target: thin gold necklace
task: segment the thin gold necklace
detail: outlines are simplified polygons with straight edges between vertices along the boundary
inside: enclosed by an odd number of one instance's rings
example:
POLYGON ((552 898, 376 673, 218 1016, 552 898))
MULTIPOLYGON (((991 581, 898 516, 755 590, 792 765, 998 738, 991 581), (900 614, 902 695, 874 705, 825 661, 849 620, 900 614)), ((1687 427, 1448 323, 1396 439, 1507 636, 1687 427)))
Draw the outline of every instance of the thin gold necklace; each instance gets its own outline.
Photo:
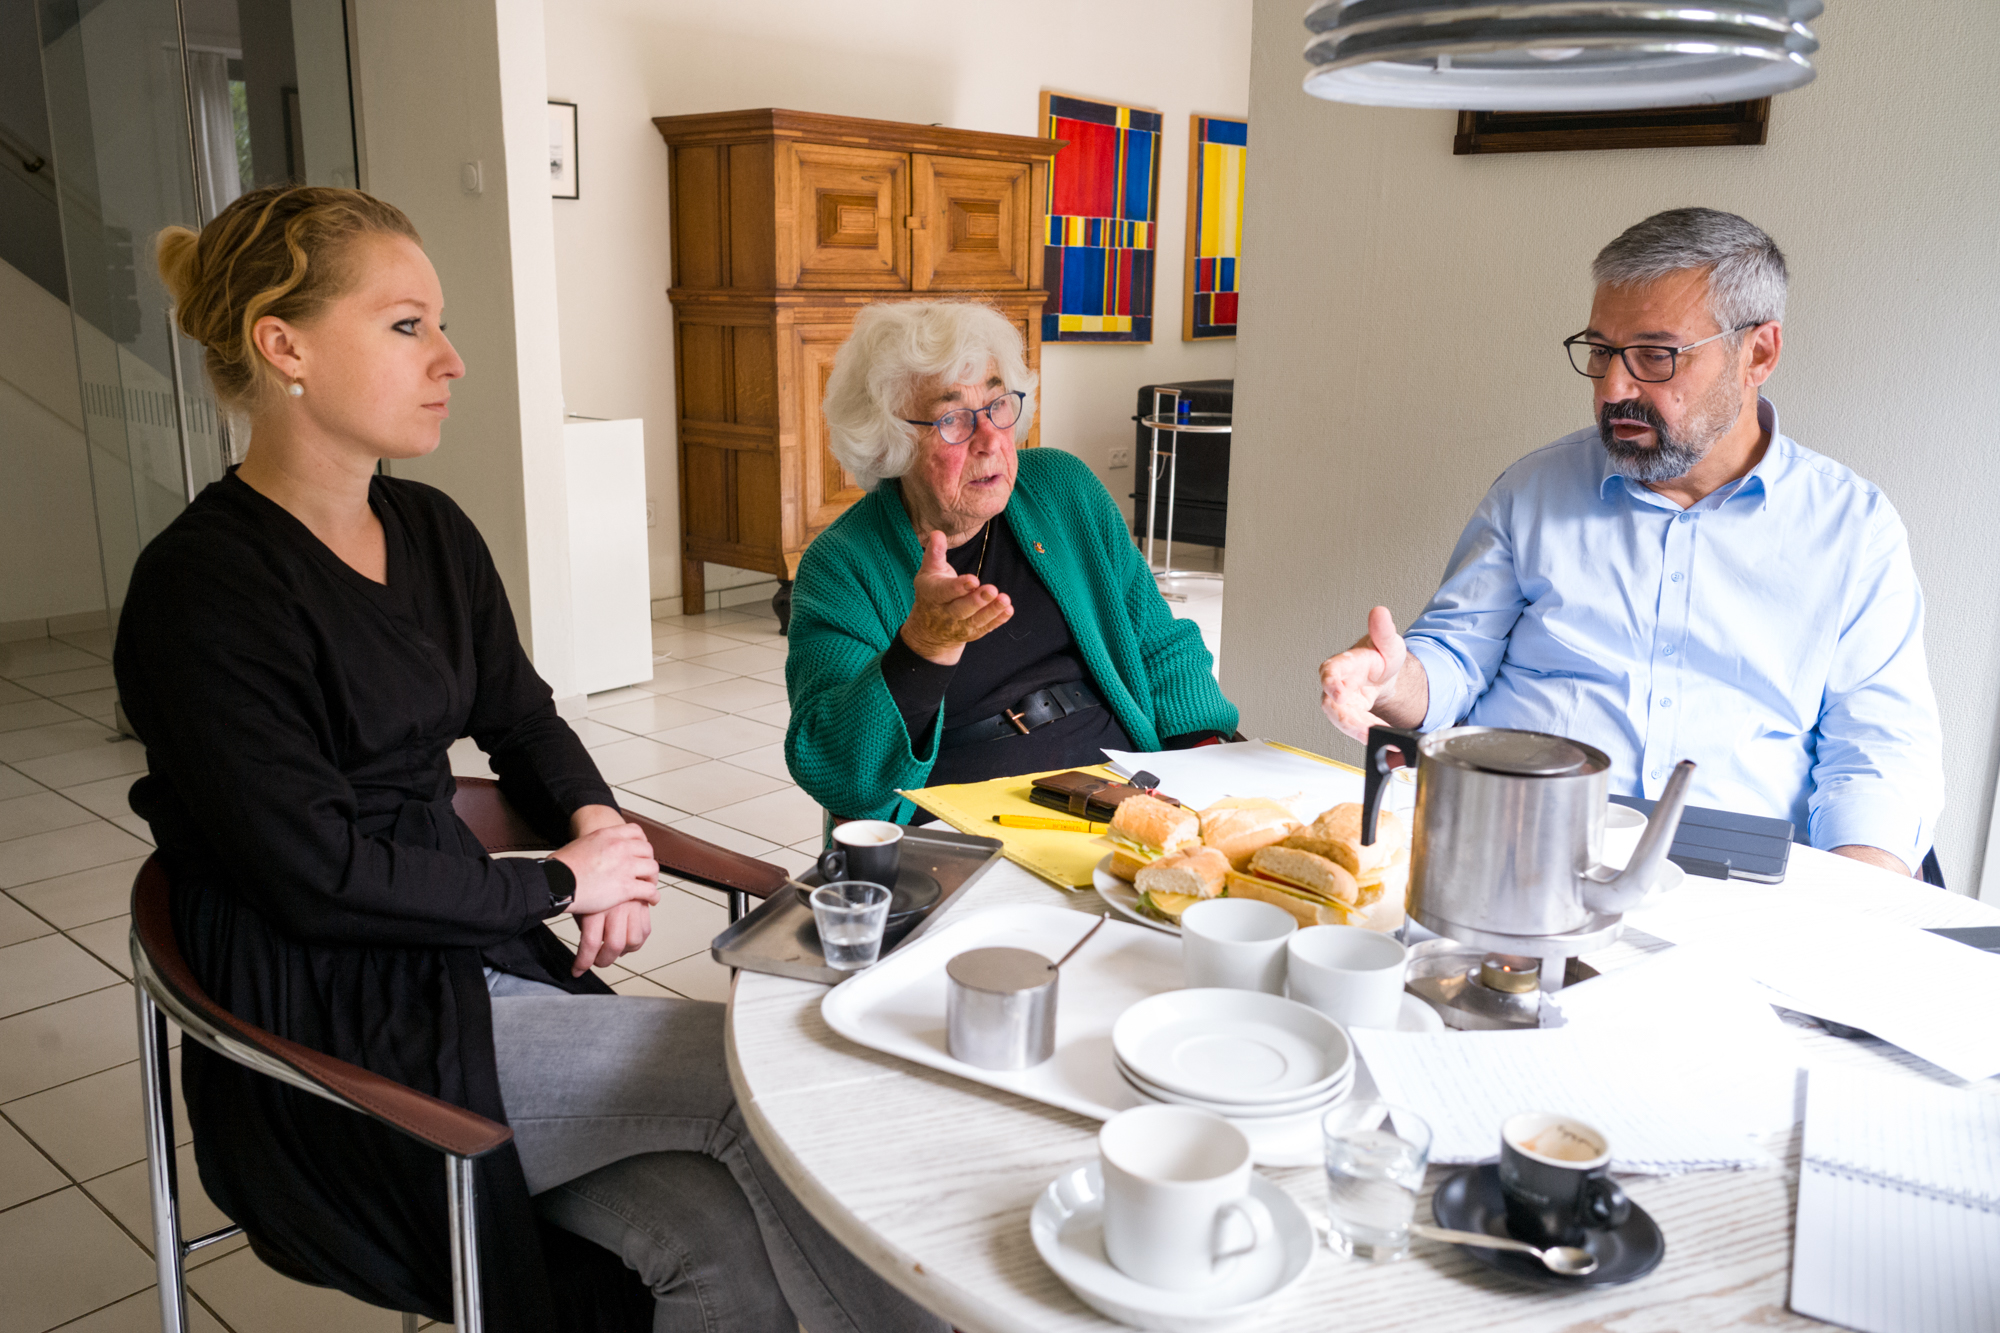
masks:
POLYGON ((980 556, 974 575, 983 582, 983 567, 990 541, 993 520, 989 519, 985 525, 980 556))

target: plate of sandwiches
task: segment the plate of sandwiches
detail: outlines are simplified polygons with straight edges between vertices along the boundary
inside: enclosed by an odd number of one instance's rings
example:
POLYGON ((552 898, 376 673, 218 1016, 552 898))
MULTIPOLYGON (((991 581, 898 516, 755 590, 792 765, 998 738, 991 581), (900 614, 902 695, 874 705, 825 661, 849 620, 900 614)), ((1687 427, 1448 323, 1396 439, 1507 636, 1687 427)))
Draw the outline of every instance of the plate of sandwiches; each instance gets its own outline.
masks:
POLYGON ((1261 798, 1228 798, 1198 812, 1149 796, 1121 801, 1107 833, 1115 849, 1095 866, 1092 883, 1111 909, 1136 922, 1178 934, 1180 914, 1198 901, 1221 896, 1255 898, 1285 908, 1304 926, 1323 924, 1353 925, 1388 932, 1402 926, 1407 888, 1410 838, 1408 824, 1394 811, 1380 811, 1374 844, 1361 843, 1361 806, 1355 802, 1336 805, 1305 824, 1280 802, 1261 798))

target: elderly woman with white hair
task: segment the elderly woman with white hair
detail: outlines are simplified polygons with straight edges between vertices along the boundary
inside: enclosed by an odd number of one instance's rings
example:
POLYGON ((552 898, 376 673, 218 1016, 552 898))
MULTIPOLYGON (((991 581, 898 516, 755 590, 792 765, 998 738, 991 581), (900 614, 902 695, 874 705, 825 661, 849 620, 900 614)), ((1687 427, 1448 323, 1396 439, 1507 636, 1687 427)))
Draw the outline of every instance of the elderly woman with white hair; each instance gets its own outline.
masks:
POLYGON ((807 548, 793 589, 787 681, 792 709, 785 754, 795 780, 837 817, 909 819, 915 809, 898 790, 1101 763, 1103 748, 1151 750, 1203 743, 1232 733, 1238 712, 1220 692, 1197 627, 1170 615, 1113 499, 1081 460, 1054 447, 1017 452, 1016 437, 1032 423, 1035 385, 1016 328, 989 306, 961 302, 902 302, 865 307, 833 366, 824 403, 832 451, 870 491, 807 548))

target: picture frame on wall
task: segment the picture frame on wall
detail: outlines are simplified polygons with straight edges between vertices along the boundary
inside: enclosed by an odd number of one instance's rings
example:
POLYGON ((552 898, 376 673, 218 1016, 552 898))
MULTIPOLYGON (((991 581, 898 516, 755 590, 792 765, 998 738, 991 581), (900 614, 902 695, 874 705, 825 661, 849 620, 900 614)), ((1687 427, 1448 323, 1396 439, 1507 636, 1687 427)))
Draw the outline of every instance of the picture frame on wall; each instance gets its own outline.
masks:
POLYGON ((1048 174, 1044 280, 1049 296, 1043 312, 1043 343, 1151 343, 1163 119, 1160 111, 1044 91, 1040 100, 1040 124, 1043 136, 1066 142, 1055 154, 1048 174))
POLYGON ((1195 115, 1191 115, 1187 221, 1183 294, 1183 341, 1205 341, 1235 338, 1237 333, 1242 229, 1247 158, 1247 121, 1238 118, 1195 115))
POLYGON ((551 195, 554 199, 580 199, 580 184, 578 168, 578 109, 575 103, 550 100, 548 106, 549 160, 551 195))

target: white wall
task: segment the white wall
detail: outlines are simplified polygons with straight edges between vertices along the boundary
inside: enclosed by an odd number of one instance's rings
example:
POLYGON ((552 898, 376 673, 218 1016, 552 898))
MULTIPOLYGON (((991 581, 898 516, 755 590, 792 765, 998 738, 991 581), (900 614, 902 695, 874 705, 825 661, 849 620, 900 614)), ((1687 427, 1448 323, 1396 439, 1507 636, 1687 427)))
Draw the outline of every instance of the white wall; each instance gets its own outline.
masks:
MULTIPOLYGON (((800 0, 740 0, 723 6, 687 0, 564 0, 547 8, 549 95, 579 104, 580 199, 555 204, 565 390, 569 411, 599 418, 640 417, 646 421, 649 496, 658 515, 651 542, 654 598, 679 596, 678 509, 671 347, 667 150, 649 121, 654 116, 772 106, 1033 136, 1042 88, 1154 107, 1165 114, 1154 344, 1147 346, 1046 346, 1043 360, 1042 441, 1081 455, 1120 498, 1132 490, 1132 469, 1107 470, 1109 449, 1131 446, 1133 397, 1145 382, 1232 376, 1236 351, 1231 343, 1187 344, 1179 340, 1189 114, 1244 114, 1249 63, 1249 0, 1019 0, 1004 6, 912 0, 837 5, 800 0)), ((1253 139, 1253 180, 1263 158, 1253 139)))
POLYGON ((404 209, 418 229, 442 280, 449 334, 469 367, 456 386, 441 448, 429 458, 394 465, 393 472, 445 489, 479 525, 504 580, 524 642, 559 699, 572 694, 571 603, 559 368, 561 358, 546 153, 546 75, 542 0, 475 0, 449 9, 394 0, 359 0, 351 5, 357 124, 364 188, 404 209), (462 170, 477 162, 483 187, 477 195, 463 189, 462 170))
POLYGON ((1557 343, 1584 322, 1591 255, 1626 226, 1662 208, 1696 203, 1740 212, 1768 230, 1788 253, 1793 274, 1784 362, 1767 388, 1788 434, 1882 485, 1905 518, 1928 600, 1930 665, 1945 723, 1949 800, 1938 849, 1954 889, 1977 892, 1988 827, 2000 717, 2000 569, 1990 548, 2000 490, 2000 138, 1993 133, 1992 51, 2000 47, 2000 7, 1987 0, 1938 0, 1913 24, 1909 7, 1880 0, 1833 4, 1815 25, 1824 42, 1816 83, 1777 99, 1766 147, 1453 157, 1453 113, 1344 107, 1305 97, 1298 0, 1256 0, 1250 110, 1259 152, 1247 199, 1248 271, 1233 471, 1223 685, 1245 710, 1244 729, 1353 756, 1317 710, 1315 664, 1359 635, 1368 606, 1384 602, 1406 624, 1428 599, 1461 526, 1493 477, 1514 458, 1589 421, 1589 387, 1567 367, 1557 343))
POLYGON ((69 307, 9 264, 0 264, 0 398, 0 546, 0 624, 102 611, 106 605, 69 307))

